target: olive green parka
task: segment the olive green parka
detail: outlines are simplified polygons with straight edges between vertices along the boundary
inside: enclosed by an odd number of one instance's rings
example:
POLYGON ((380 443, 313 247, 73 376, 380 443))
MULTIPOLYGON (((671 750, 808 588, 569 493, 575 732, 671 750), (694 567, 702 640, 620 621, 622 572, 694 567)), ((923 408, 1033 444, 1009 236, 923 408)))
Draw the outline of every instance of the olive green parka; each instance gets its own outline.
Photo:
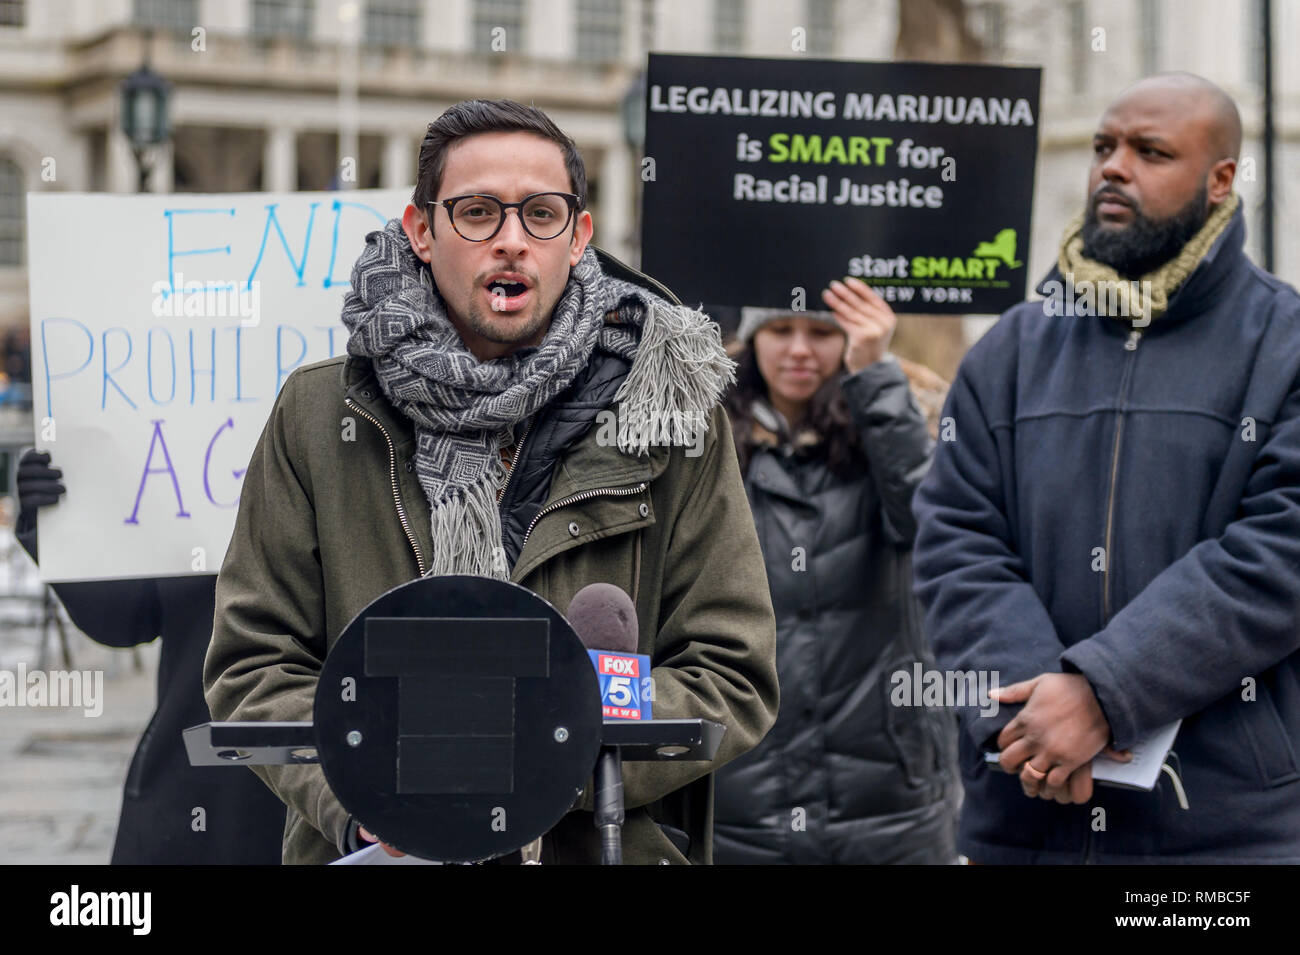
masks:
MULTIPOLYGON (((523 545, 510 577, 562 610, 582 587, 601 580, 621 587, 634 598, 640 627, 639 652, 651 656, 656 718, 707 718, 728 727, 715 763, 628 762, 624 768, 627 815, 623 833, 627 864, 712 862, 712 769, 754 747, 775 720, 778 702, 774 618, 764 563, 739 471, 727 416, 718 405, 701 446, 652 448, 646 456, 625 455, 594 427, 556 461, 546 502, 523 545), (685 854, 665 834, 664 826, 679 830, 690 839, 685 854)), ((348 623, 376 597, 425 573, 432 548, 429 504, 414 472, 415 436, 412 424, 385 399, 367 359, 339 357, 300 368, 287 377, 245 474, 236 525, 217 583, 213 637, 205 663, 204 686, 212 717, 220 721, 309 721, 322 660, 348 623)), ((332 793, 318 765, 251 767, 288 807, 283 846, 284 863, 326 863, 340 856, 346 845, 348 814, 332 793)), ((542 862, 597 863, 599 847, 589 792, 544 838, 542 862)))

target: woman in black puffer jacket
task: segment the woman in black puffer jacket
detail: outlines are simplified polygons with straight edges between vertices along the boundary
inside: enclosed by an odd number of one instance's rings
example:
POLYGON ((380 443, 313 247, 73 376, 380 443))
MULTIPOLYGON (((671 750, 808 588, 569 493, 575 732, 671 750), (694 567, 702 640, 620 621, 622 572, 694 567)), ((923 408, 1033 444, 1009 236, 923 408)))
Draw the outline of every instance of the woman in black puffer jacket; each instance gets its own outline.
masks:
POLYGON ((782 698, 777 723, 757 747, 716 772, 715 855, 716 863, 948 863, 956 860, 954 833, 959 792, 955 768, 955 723, 950 709, 892 704, 901 671, 911 678, 918 660, 927 671, 935 666, 922 640, 919 611, 912 595, 910 553, 915 531, 910 498, 930 463, 933 443, 901 365, 886 350, 897 319, 884 301, 863 282, 835 283, 822 296, 833 311, 821 313, 744 309, 739 333, 738 384, 727 398, 741 466, 766 563, 778 628, 777 660, 782 698))

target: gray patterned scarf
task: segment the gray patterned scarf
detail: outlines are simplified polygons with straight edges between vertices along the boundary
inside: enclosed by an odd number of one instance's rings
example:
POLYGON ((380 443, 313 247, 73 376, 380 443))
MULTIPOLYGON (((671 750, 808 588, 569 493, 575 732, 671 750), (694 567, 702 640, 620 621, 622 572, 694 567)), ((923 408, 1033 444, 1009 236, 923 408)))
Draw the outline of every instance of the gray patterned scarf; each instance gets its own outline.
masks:
POLYGON ((367 245, 354 267, 341 318, 349 333, 347 353, 370 358, 380 386, 391 403, 414 423, 417 441, 416 472, 432 508, 433 575, 460 573, 507 578, 496 495, 505 475, 499 452, 516 441, 515 429, 569 386, 599 348, 633 362, 614 400, 619 407, 618 446, 624 453, 645 454, 651 445, 689 446, 707 429, 710 411, 734 377, 734 365, 723 351, 717 326, 704 313, 671 304, 636 285, 604 275, 590 246, 584 251, 554 309, 549 330, 539 345, 482 363, 472 355, 447 317, 445 303, 435 288, 430 270, 412 251, 399 219, 367 236, 367 245))

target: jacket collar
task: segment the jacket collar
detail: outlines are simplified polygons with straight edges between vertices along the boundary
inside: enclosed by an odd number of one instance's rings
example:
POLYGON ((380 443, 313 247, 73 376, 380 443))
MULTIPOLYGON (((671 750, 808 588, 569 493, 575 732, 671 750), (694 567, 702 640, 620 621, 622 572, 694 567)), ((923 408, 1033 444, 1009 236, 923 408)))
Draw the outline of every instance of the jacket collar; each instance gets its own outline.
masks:
POLYGON ((383 393, 369 358, 348 354, 341 368, 341 381, 345 401, 354 404, 379 421, 392 440, 397 451, 413 450, 415 445, 414 428, 410 420, 391 404, 383 393))
MULTIPOLYGON (((1244 246, 1246 231, 1243 211, 1244 203, 1239 203, 1230 221, 1185 282, 1172 296, 1166 313, 1152 323, 1152 329, 1161 328, 1175 324, 1214 308, 1227 290, 1230 278, 1239 267, 1245 257, 1244 246)), ((1034 290, 1044 298, 1053 292, 1048 283, 1064 283, 1064 277, 1055 263, 1034 290)), ((1111 320, 1105 323, 1120 332, 1123 327, 1120 322, 1111 320)))
POLYGON ((341 381, 346 397, 359 401, 369 401, 381 393, 371 362, 369 358, 347 354, 341 370, 341 381), (364 394, 367 390, 371 394, 364 394))
POLYGON ((753 418, 751 430, 751 440, 756 447, 765 447, 779 451, 783 454, 806 453, 820 445, 824 439, 817 431, 807 424, 800 425, 792 435, 789 424, 781 413, 761 398, 755 398, 751 407, 753 418))
MULTIPOLYGON (((800 489, 790 471, 783 467, 776 453, 768 448, 768 453, 754 453, 751 458, 747 478, 748 482, 764 492, 787 499, 799 505, 816 507, 814 503, 805 492, 800 489)), ((763 451, 762 447, 756 447, 754 451, 763 451)))

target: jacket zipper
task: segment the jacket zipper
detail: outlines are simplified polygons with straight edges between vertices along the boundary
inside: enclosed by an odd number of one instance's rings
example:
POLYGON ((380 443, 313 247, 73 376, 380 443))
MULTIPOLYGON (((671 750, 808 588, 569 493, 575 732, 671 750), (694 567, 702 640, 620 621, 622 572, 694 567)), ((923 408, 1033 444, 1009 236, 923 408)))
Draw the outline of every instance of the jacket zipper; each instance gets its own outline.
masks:
POLYGON ((390 479, 395 503, 401 525, 414 552, 421 578, 426 574, 424 561, 417 542, 411 531, 400 496, 397 477, 395 448, 388 432, 377 419, 362 409, 349 398, 345 398, 345 404, 375 425, 383 435, 388 447, 390 467, 390 479))
POLYGON ((1114 501, 1121 441, 1124 423, 1124 411, 1123 404, 1133 363, 1133 355, 1136 351, 1143 331, 1133 328, 1123 346, 1130 354, 1121 382, 1119 396, 1120 400, 1113 449, 1107 508, 1104 549, 1103 592, 1103 612, 1102 627, 1104 628, 1110 618, 1110 576, 1114 556, 1112 550, 1113 522, 1114 501))
POLYGON ((506 494, 512 480, 518 464, 522 459, 522 454, 525 442, 532 429, 535 417, 528 422, 528 424, 516 447, 512 463, 500 493, 499 501, 504 503, 506 494))
POLYGON ((600 488, 583 491, 547 505, 536 514, 530 523, 523 538, 520 548, 522 552, 535 526, 542 517, 562 507, 599 496, 628 496, 644 492, 648 486, 647 482, 642 482, 632 487, 618 488, 600 488))
MULTIPOLYGON (((1133 327, 1123 346, 1129 355, 1120 384, 1119 395, 1120 403, 1113 446, 1104 543, 1103 606, 1102 628, 1110 619, 1110 573, 1113 562, 1112 544, 1113 538, 1113 516, 1119 457, 1124 421, 1123 404, 1132 368, 1133 358, 1142 336, 1142 331, 1133 327)), ((1092 819, 1087 819, 1086 824, 1083 864, 1088 865, 1093 863, 1095 833, 1092 827, 1092 819)))

